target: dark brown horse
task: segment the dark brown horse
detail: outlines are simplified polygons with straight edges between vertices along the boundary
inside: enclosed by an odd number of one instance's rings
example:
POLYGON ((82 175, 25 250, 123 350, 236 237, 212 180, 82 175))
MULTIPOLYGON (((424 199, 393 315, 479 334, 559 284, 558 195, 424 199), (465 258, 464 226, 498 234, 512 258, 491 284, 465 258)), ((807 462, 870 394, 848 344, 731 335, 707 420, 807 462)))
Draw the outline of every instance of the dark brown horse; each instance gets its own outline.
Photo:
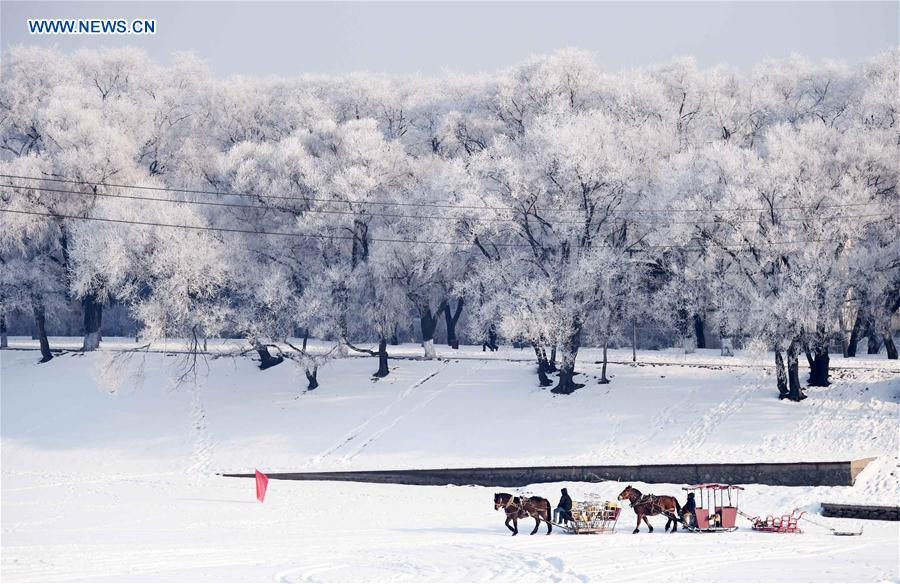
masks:
POLYGON ((668 495, 658 496, 650 494, 645 496, 637 489, 629 485, 618 496, 618 501, 629 500, 633 509, 637 516, 637 523, 633 533, 638 534, 642 518, 650 532, 653 533, 653 528, 646 517, 662 514, 668 518, 665 529, 668 533, 671 524, 673 534, 677 529, 677 524, 681 514, 681 507, 676 498, 668 495))
POLYGON ((547 535, 552 532, 550 501, 544 498, 535 496, 525 498, 505 493, 494 493, 494 510, 503 509, 506 515, 505 525, 511 531, 514 537, 518 532, 517 521, 531 516, 537 522, 530 535, 534 535, 538 530, 541 520, 547 524, 547 535))

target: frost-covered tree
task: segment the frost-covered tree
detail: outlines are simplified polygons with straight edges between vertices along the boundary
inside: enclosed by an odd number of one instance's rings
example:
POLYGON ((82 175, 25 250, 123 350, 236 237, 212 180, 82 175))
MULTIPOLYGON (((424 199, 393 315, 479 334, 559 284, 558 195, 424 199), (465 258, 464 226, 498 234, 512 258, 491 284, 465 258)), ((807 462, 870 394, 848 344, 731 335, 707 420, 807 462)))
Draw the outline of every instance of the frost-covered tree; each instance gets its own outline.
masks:
POLYGON ((498 114, 508 127, 507 134, 496 136, 489 146, 474 157, 471 166, 480 186, 472 198, 497 211, 498 222, 474 225, 475 236, 486 261, 513 265, 508 274, 513 286, 494 292, 505 296, 499 304, 499 328, 507 337, 523 339, 534 345, 547 344, 561 348, 559 381, 552 391, 569 394, 579 386, 574 380, 576 355, 591 314, 609 303, 610 293, 598 276, 614 276, 631 263, 624 261, 641 241, 642 232, 625 211, 636 209, 647 190, 650 172, 661 150, 669 147, 671 135, 651 116, 643 102, 622 96, 613 102, 595 93, 589 82, 596 75, 579 55, 566 54, 520 71, 518 79, 498 97, 498 114))
POLYGON ((851 274, 860 229, 896 231, 896 213, 877 190, 873 176, 891 172, 884 144, 873 143, 870 136, 853 129, 842 132, 814 120, 794 127, 782 123, 763 134, 766 147, 763 154, 725 144, 680 155, 666 171, 673 205, 703 210, 704 219, 681 226, 685 243, 693 242, 724 264, 716 283, 723 312, 734 312, 729 319, 774 343, 780 395, 797 400, 802 398, 797 367, 798 354, 805 348, 810 363, 810 385, 828 384, 828 346, 851 274), (787 373, 782 372, 781 351, 787 346, 787 373))
POLYGON ((379 357, 378 377, 389 373, 387 346, 398 330, 418 330, 428 357, 442 321, 451 344, 462 315, 474 340, 503 337, 533 346, 541 384, 560 366, 557 393, 573 392, 577 350, 584 343, 609 345, 638 319, 683 337, 688 349, 709 330, 723 337, 758 337, 775 349, 780 393, 800 400, 799 359, 806 354, 812 386, 828 384, 828 348, 838 339, 850 356, 861 338, 896 358, 892 326, 900 301, 897 225, 898 125, 897 50, 888 51, 860 64, 815 63, 798 56, 764 63, 749 72, 721 67, 701 69, 689 58, 629 72, 604 72, 591 55, 569 48, 489 76, 392 77, 364 74, 286 79, 215 78, 199 59, 183 54, 160 66, 133 49, 64 52, 19 47, 5 53, 0 91, 0 166, 4 229, 0 237, 0 329, 9 310, 32 313, 47 360, 46 318, 80 304, 85 324, 84 350, 98 347, 103 306, 112 301, 126 305, 151 336, 185 336, 197 347, 205 336, 228 333, 245 338, 265 369, 289 357, 302 367, 313 388, 325 356, 306 348, 309 335, 332 341, 331 357, 356 349, 379 357))
POLYGON ((142 121, 142 105, 147 87, 135 72, 151 68, 145 56, 140 52, 127 49, 101 52, 80 52, 68 60, 53 52, 16 49, 4 64, 4 80, 1 101, 4 112, 1 140, 6 151, 18 155, 3 164, 3 174, 25 178, 7 178, 5 184, 17 206, 43 215, 33 215, 27 220, 44 222, 45 233, 56 233, 57 243, 50 245, 50 238, 44 239, 45 251, 60 261, 60 283, 71 296, 81 301, 84 313, 84 350, 94 350, 99 344, 103 305, 110 297, 104 274, 91 268, 91 262, 84 262, 78 267, 71 265, 70 249, 78 244, 79 238, 90 233, 97 226, 76 220, 96 210, 116 206, 106 198, 113 193, 103 184, 115 181, 129 183, 141 179, 132 161, 142 121), (49 64, 47 68, 30 69, 36 61, 49 64), (58 253, 49 252, 49 246, 58 248, 58 253))

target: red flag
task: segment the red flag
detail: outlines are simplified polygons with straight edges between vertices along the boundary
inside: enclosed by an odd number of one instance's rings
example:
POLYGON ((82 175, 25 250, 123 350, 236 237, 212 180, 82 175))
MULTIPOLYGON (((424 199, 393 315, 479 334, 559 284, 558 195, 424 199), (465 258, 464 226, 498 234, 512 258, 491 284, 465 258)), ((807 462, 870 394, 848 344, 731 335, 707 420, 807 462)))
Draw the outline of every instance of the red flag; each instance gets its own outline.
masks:
POLYGON ((255 469, 256 487, 256 496, 259 502, 264 502, 268 481, 268 476, 255 469))

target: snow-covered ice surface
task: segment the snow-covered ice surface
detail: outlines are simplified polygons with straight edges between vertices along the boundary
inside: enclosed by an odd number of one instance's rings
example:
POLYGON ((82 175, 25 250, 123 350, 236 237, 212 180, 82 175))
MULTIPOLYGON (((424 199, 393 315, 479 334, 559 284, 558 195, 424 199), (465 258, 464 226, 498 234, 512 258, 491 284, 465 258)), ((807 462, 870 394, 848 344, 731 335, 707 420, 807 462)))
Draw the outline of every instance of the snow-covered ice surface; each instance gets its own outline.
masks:
MULTIPOLYGON (((305 379, 289 362, 260 373, 248 358, 218 358, 201 364, 197 384, 174 385, 180 357, 159 353, 137 354, 122 363, 111 350, 65 354, 42 366, 32 351, 0 351, 2 406, 2 575, 4 581, 154 581, 158 580, 253 581, 489 580, 510 581, 898 581, 898 524, 813 518, 817 522, 847 529, 865 524, 863 537, 837 538, 818 525, 807 524, 803 535, 757 534, 745 528, 727 535, 664 534, 658 517, 654 534, 630 535, 635 515, 625 508, 616 534, 595 536, 528 535, 533 521, 520 522, 520 536, 510 537, 492 506, 492 488, 432 487, 271 480, 265 504, 255 502, 252 480, 218 478, 214 472, 279 471, 511 465, 833 460, 878 456, 852 487, 776 487, 748 485, 741 506, 750 515, 787 512, 797 506, 815 514, 821 501, 898 504, 897 470, 900 365, 880 358, 834 359, 833 386, 809 391, 810 399, 798 404, 775 400, 768 355, 719 358, 713 351, 686 355, 673 351, 638 353, 643 366, 611 365, 612 384, 597 385, 596 351, 579 354, 588 385, 571 396, 559 397, 537 387, 527 351, 511 349, 484 355, 479 348, 439 349, 440 361, 396 360, 389 377, 373 383, 374 359, 347 359, 330 363, 320 373, 321 388, 304 393, 305 379)), ((590 492, 614 499, 624 483, 531 485, 527 490, 555 500, 562 485, 577 499, 590 492)), ((646 491, 683 495, 679 485, 635 485, 646 491)), ((398 355, 421 355, 421 348, 410 345, 392 349, 398 355)), ((104 348, 128 347, 129 342, 110 340, 104 348)), ((630 351, 616 351, 612 360, 627 361, 630 351)))

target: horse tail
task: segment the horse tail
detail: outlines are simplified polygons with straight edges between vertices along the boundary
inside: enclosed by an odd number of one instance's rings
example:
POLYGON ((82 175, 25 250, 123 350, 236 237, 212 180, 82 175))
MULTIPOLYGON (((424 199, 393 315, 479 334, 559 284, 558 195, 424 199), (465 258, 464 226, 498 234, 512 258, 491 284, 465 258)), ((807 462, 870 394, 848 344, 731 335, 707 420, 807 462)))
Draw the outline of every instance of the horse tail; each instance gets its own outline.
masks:
POLYGON ((550 501, 548 499, 544 499, 546 512, 547 514, 546 521, 548 529, 547 534, 549 535, 552 531, 552 520, 553 520, 550 501))
POLYGON ((682 515, 682 510, 677 498, 673 497, 677 513, 677 514, 680 518, 682 515))

